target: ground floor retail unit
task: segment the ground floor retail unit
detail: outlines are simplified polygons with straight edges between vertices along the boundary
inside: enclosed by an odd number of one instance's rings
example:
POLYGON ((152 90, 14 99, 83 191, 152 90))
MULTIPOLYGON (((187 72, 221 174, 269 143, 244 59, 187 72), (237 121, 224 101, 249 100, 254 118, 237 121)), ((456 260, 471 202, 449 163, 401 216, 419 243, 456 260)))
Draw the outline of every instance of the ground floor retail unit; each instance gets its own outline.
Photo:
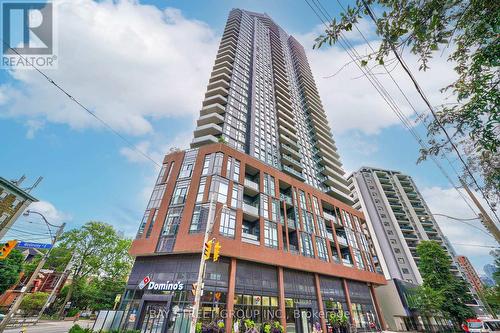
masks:
MULTIPOLYGON (((287 332, 312 333, 314 325, 321 325, 324 330, 328 330, 326 317, 333 312, 344 311, 359 331, 368 331, 380 326, 379 313, 373 287, 364 282, 323 275, 229 258, 222 258, 217 263, 210 262, 207 266, 199 315, 201 322, 223 321, 227 328, 234 328, 234 322, 250 319, 257 323, 280 321, 287 332)), ((199 256, 191 255, 165 255, 167 256, 138 257, 131 273, 121 307, 124 312, 123 326, 132 329, 138 329, 145 333, 185 332, 189 330, 192 306, 194 298, 191 291, 192 284, 196 281, 199 263, 199 256), (141 283, 146 277, 147 284, 141 283)))

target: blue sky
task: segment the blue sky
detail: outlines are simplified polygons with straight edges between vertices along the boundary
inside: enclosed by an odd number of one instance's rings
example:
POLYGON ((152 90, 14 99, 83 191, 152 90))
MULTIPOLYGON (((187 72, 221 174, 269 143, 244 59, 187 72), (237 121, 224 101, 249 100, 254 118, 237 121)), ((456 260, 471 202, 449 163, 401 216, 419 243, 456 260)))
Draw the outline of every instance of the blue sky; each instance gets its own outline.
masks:
MULTIPOLYGON (((434 212, 470 218, 473 214, 458 197, 447 181, 430 161, 417 165, 418 145, 354 66, 348 66, 333 78, 325 78, 340 69, 349 59, 344 51, 338 47, 317 51, 312 50, 313 39, 321 30, 318 20, 304 1, 190 1, 92 2, 88 0, 61 1, 58 20, 59 68, 46 72, 54 79, 131 141, 158 161, 173 146, 185 148, 188 144, 228 11, 235 7, 267 13, 288 32, 296 36, 305 46, 346 170, 352 171, 364 165, 400 170, 413 176, 434 212)), ((154 166, 129 149, 123 141, 105 129, 32 71, 0 71, 0 139, 3 143, 0 161, 0 176, 11 179, 27 174, 29 183, 43 175, 44 180, 33 194, 44 202, 37 207, 58 223, 64 221, 72 228, 91 220, 107 221, 130 237, 135 233, 157 171, 154 166)), ((454 76, 446 59, 436 59, 430 73, 416 73, 435 105, 444 100, 437 90, 454 76)), ((487 236, 479 235, 472 240, 469 236, 474 229, 441 219, 440 224, 453 243, 494 244, 487 236)), ((487 249, 455 245, 457 252, 469 256, 479 270, 491 260, 487 249)), ((426 111, 402 73, 395 70, 394 74, 420 112, 426 111)), ((381 76, 407 115, 415 117, 386 77, 381 76)), ((362 21, 359 28, 376 44, 373 27, 362 21)), ((352 33, 347 36, 364 53, 367 49, 359 35, 352 33)), ((339 12, 335 2, 323 2, 330 14, 337 16, 339 12)), ((413 56, 408 55, 407 60, 416 68, 418 64, 413 56)), ((417 130, 424 137, 422 125, 415 124, 417 130)))

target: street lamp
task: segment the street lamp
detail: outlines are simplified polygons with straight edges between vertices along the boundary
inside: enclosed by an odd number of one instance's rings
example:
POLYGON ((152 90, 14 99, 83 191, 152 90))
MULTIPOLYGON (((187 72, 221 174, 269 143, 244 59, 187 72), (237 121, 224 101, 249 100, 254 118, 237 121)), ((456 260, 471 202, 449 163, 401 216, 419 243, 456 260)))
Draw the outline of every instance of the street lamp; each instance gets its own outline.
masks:
POLYGON ((27 217, 31 214, 36 214, 40 216, 43 220, 47 226, 51 239, 52 241, 53 239, 53 237, 52 232, 50 228, 51 226, 59 228, 60 226, 49 223, 43 214, 39 212, 30 210, 28 208, 23 214, 23 216, 27 217))
POLYGON ((50 249, 46 252, 38 264, 25 286, 21 289, 21 293, 14 303, 11 307, 9 311, 3 319, 0 324, 0 333, 4 331, 7 325, 14 314, 18 309, 26 293, 26 291, 30 290, 40 270, 41 270, 50 254, 55 243, 56 243, 57 239, 62 233, 65 226, 65 223, 59 226, 49 223, 45 217, 41 213, 29 210, 28 210, 22 215, 27 216, 32 213, 41 216, 44 221, 49 229, 49 232, 51 236, 51 245, 50 249), (50 226, 58 228, 56 235, 52 237, 52 233, 50 229, 50 226))

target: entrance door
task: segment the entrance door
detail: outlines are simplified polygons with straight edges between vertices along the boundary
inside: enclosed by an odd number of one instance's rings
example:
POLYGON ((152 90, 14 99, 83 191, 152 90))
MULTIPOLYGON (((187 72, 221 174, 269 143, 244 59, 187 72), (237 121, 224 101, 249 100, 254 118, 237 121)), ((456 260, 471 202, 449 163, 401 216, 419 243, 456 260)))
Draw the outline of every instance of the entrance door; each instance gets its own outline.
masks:
POLYGON ((298 319, 299 321, 299 326, 298 324, 299 329, 299 333, 312 333, 312 309, 310 308, 300 308, 299 311, 300 315, 298 319))
POLYGON ((169 308, 170 302, 147 302, 144 306, 142 324, 140 328, 140 333, 162 333, 166 332, 167 323, 169 314, 169 308))

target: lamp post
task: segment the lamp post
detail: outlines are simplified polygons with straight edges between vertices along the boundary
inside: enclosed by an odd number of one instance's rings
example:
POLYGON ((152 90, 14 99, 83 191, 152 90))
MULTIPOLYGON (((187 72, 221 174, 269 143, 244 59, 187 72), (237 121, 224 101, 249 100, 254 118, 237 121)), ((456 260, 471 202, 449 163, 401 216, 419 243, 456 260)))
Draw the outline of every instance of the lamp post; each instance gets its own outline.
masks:
MULTIPOLYGON (((211 233, 217 212, 215 208, 217 200, 214 200, 215 194, 210 195, 209 207, 209 211, 205 231, 204 239, 202 245, 200 264, 198 272, 198 276, 196 285, 194 305, 193 306, 191 322, 190 329, 190 333, 195 333, 198 316, 199 309, 201 298, 202 287, 206 264, 206 261, 203 249, 204 249, 205 244, 208 240, 211 233)), ((222 209, 226 207, 226 203, 220 208, 222 209)))
POLYGON ((2 333, 13 316, 18 309, 26 293, 26 291, 30 290, 40 270, 41 270, 50 254, 55 243, 62 233, 65 227, 65 223, 59 226, 49 223, 45 217, 41 213, 29 210, 24 213, 24 216, 28 216, 31 214, 36 214, 42 217, 43 220, 49 229, 49 232, 51 236, 51 247, 44 255, 38 264, 27 283, 21 290, 21 294, 17 298, 4 318, 0 324, 0 333, 2 333), (59 228, 55 236, 52 236, 52 232, 50 230, 50 226, 59 228))

